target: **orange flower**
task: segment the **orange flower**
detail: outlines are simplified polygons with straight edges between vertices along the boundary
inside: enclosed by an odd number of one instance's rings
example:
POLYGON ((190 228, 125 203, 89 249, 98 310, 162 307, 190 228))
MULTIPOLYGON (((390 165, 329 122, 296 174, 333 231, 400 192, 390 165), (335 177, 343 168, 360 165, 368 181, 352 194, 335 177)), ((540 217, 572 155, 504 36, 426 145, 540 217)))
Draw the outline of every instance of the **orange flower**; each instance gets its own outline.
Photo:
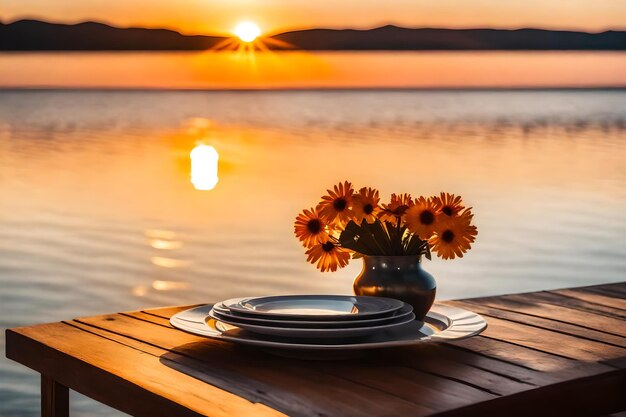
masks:
POLYGON ((358 194, 354 195, 353 200, 353 210, 356 221, 360 224, 364 218, 369 223, 375 222, 376 218, 376 213, 378 210, 378 204, 380 199, 378 190, 364 187, 360 189, 358 194))
POLYGON ((324 242, 328 240, 328 234, 325 229, 326 225, 325 221, 321 219, 316 209, 312 208, 309 210, 303 210, 303 212, 297 216, 294 226, 294 232, 296 236, 302 243, 304 247, 309 248, 318 243, 324 242))
POLYGON ((382 221, 388 221, 394 224, 396 224, 398 217, 402 218, 409 207, 414 204, 410 194, 392 194, 391 199, 389 204, 383 204, 382 209, 378 214, 379 219, 382 221))
POLYGON ((354 191, 350 182, 346 181, 344 183, 340 183, 334 187, 334 190, 327 190, 328 195, 322 197, 322 200, 316 208, 322 218, 323 218, 330 224, 336 223, 338 225, 343 225, 353 218, 352 205, 352 198, 354 191))
POLYGON ((317 263, 316 267, 322 271, 320 272, 332 271, 332 272, 347 265, 350 258, 350 253, 346 250, 336 245, 329 241, 318 244, 310 248, 306 251, 307 261, 313 264, 317 263))
POLYGON ((455 256, 462 257, 465 252, 471 248, 471 243, 473 243, 477 234, 477 228, 469 223, 473 216, 467 209, 463 214, 449 221, 433 236, 429 240, 432 250, 436 252, 438 256, 444 259, 454 259, 455 256))
POLYGON ((406 213, 406 223, 410 232, 417 234, 422 239, 426 240, 430 238, 436 230, 437 224, 437 220, 438 206, 432 198, 425 198, 422 196, 415 200, 415 204, 408 209, 406 213))
POLYGON ((433 197, 433 199, 439 207, 439 212, 438 216, 440 220, 444 222, 452 218, 457 217, 464 208, 462 204, 461 197, 446 193, 441 192, 439 197, 433 197))

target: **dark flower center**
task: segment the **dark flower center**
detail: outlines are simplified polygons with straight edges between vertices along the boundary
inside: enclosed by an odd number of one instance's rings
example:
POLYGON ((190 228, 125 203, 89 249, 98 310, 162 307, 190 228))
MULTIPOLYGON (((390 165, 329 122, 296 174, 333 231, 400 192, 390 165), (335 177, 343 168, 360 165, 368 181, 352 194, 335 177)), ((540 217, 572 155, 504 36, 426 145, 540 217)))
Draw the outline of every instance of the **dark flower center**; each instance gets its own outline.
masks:
POLYGON ((421 212, 419 217, 420 223, 426 225, 430 225, 434 222, 435 218, 434 214, 430 211, 426 210, 421 212))
POLYGON ((308 231, 315 234, 320 232, 321 230, 321 224, 319 220, 317 219, 312 219, 308 221, 307 226, 308 231))
POLYGON ((331 252, 333 249, 335 245, 331 242, 327 242, 323 244, 322 245, 322 249, 326 252, 331 252))
POLYGON ((347 206, 347 202, 346 200, 342 198, 339 198, 335 200, 334 199, 333 206, 337 211, 341 211, 345 210, 347 206))
POLYGON ((442 240, 447 243, 451 243, 454 239, 455 235, 454 234, 451 230, 446 230, 442 233, 441 238, 442 240))
POLYGON ((374 209, 372 205, 373 204, 366 204, 363 208, 364 213, 369 215, 370 214, 372 213, 374 209))
POLYGON ((442 208, 442 212, 448 216, 452 216, 454 214, 454 210, 449 206, 445 206, 442 208))

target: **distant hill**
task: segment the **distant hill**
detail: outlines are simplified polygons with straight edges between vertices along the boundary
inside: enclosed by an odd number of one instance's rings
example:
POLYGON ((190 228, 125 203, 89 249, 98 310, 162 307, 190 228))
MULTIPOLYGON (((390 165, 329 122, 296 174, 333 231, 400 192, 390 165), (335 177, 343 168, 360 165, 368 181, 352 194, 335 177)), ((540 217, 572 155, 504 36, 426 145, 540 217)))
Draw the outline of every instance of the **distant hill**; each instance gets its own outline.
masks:
MULTIPOLYGON (((405 28, 389 25, 369 30, 339 29, 315 29, 292 31, 271 36, 276 42, 267 41, 267 46, 274 49, 332 50, 626 50, 626 31, 608 31, 600 33, 530 29, 507 30, 501 29, 469 29, 405 28)), ((214 47, 226 38, 217 36, 183 35, 175 31, 163 29, 129 28, 119 28, 97 22, 86 22, 72 25, 51 23, 34 20, 22 20, 7 24, 0 24, 0 51, 74 51, 107 50, 111 51, 132 50, 204 50, 214 47)))
POLYGON ((211 48, 225 38, 215 36, 187 36, 171 30, 161 29, 129 28, 119 28, 96 22, 86 22, 72 25, 51 23, 34 20, 21 20, 8 24, 0 24, 0 50, 24 51, 77 50, 83 51, 92 50, 201 50, 211 48))
POLYGON ((583 32, 530 29, 507 30, 501 29, 469 29, 405 28, 389 25, 369 30, 351 30, 314 29, 288 32, 274 36, 275 39, 295 45, 302 49, 311 50, 626 50, 626 31, 608 31, 596 34, 583 32))

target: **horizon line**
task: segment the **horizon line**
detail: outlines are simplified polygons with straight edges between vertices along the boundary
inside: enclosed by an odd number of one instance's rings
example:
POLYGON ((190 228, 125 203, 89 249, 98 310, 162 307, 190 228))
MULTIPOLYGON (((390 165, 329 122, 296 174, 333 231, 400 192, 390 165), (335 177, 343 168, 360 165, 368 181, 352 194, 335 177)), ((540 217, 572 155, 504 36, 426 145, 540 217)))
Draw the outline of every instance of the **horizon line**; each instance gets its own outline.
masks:
MULTIPOLYGON (((403 29, 429 29, 452 30, 501 30, 506 31, 529 30, 539 30, 563 32, 576 32, 592 34, 599 34, 612 31, 619 32, 626 32, 626 26, 621 28, 610 27, 598 30, 592 30, 580 28, 550 27, 540 27, 529 25, 510 27, 478 26, 467 27, 449 26, 444 27, 438 26, 407 26, 390 22, 383 22, 365 27, 339 27, 317 26, 279 29, 281 31, 268 31, 260 37, 269 37, 292 32, 312 30, 346 30, 365 31, 372 30, 388 26, 392 26, 403 29)), ((6 22, 0 18, 0 24, 9 25, 21 21, 36 21, 51 24, 74 26, 86 23, 91 23, 100 24, 119 29, 133 29, 166 30, 176 32, 184 36, 232 37, 233 33, 227 32, 212 33, 185 32, 180 28, 161 26, 131 25, 133 26, 120 25, 104 20, 91 20, 91 19, 75 21, 53 21, 33 16, 23 16, 6 22)))
POLYGON ((604 86, 582 85, 558 86, 462 86, 428 87, 405 86, 391 87, 354 86, 346 87, 337 86, 319 87, 279 87, 205 88, 198 87, 182 88, 158 87, 84 87, 70 86, 66 87, 58 86, 0 86, 0 92, 52 92, 56 91, 71 92, 308 92, 338 92, 383 91, 395 92, 406 91, 523 91, 555 91, 602 90, 626 90, 626 84, 622 85, 608 85, 604 86))

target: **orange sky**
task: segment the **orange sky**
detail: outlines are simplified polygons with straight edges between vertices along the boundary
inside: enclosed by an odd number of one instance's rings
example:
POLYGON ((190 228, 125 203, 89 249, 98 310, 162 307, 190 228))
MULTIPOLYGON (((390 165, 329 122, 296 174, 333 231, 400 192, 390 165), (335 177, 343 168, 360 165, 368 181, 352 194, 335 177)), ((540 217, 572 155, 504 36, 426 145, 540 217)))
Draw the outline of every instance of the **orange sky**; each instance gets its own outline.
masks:
POLYGON ((257 22, 265 33, 305 27, 370 27, 388 23, 393 23, 406 26, 469 27, 485 26, 494 27, 543 27, 599 31, 611 28, 626 28, 626 1, 613 0, 371 0, 124 0, 19 0, 0 4, 0 18, 5 22, 27 17, 67 22, 90 20, 103 21, 122 26, 170 27, 186 33, 230 33, 235 24, 243 19, 257 22))

